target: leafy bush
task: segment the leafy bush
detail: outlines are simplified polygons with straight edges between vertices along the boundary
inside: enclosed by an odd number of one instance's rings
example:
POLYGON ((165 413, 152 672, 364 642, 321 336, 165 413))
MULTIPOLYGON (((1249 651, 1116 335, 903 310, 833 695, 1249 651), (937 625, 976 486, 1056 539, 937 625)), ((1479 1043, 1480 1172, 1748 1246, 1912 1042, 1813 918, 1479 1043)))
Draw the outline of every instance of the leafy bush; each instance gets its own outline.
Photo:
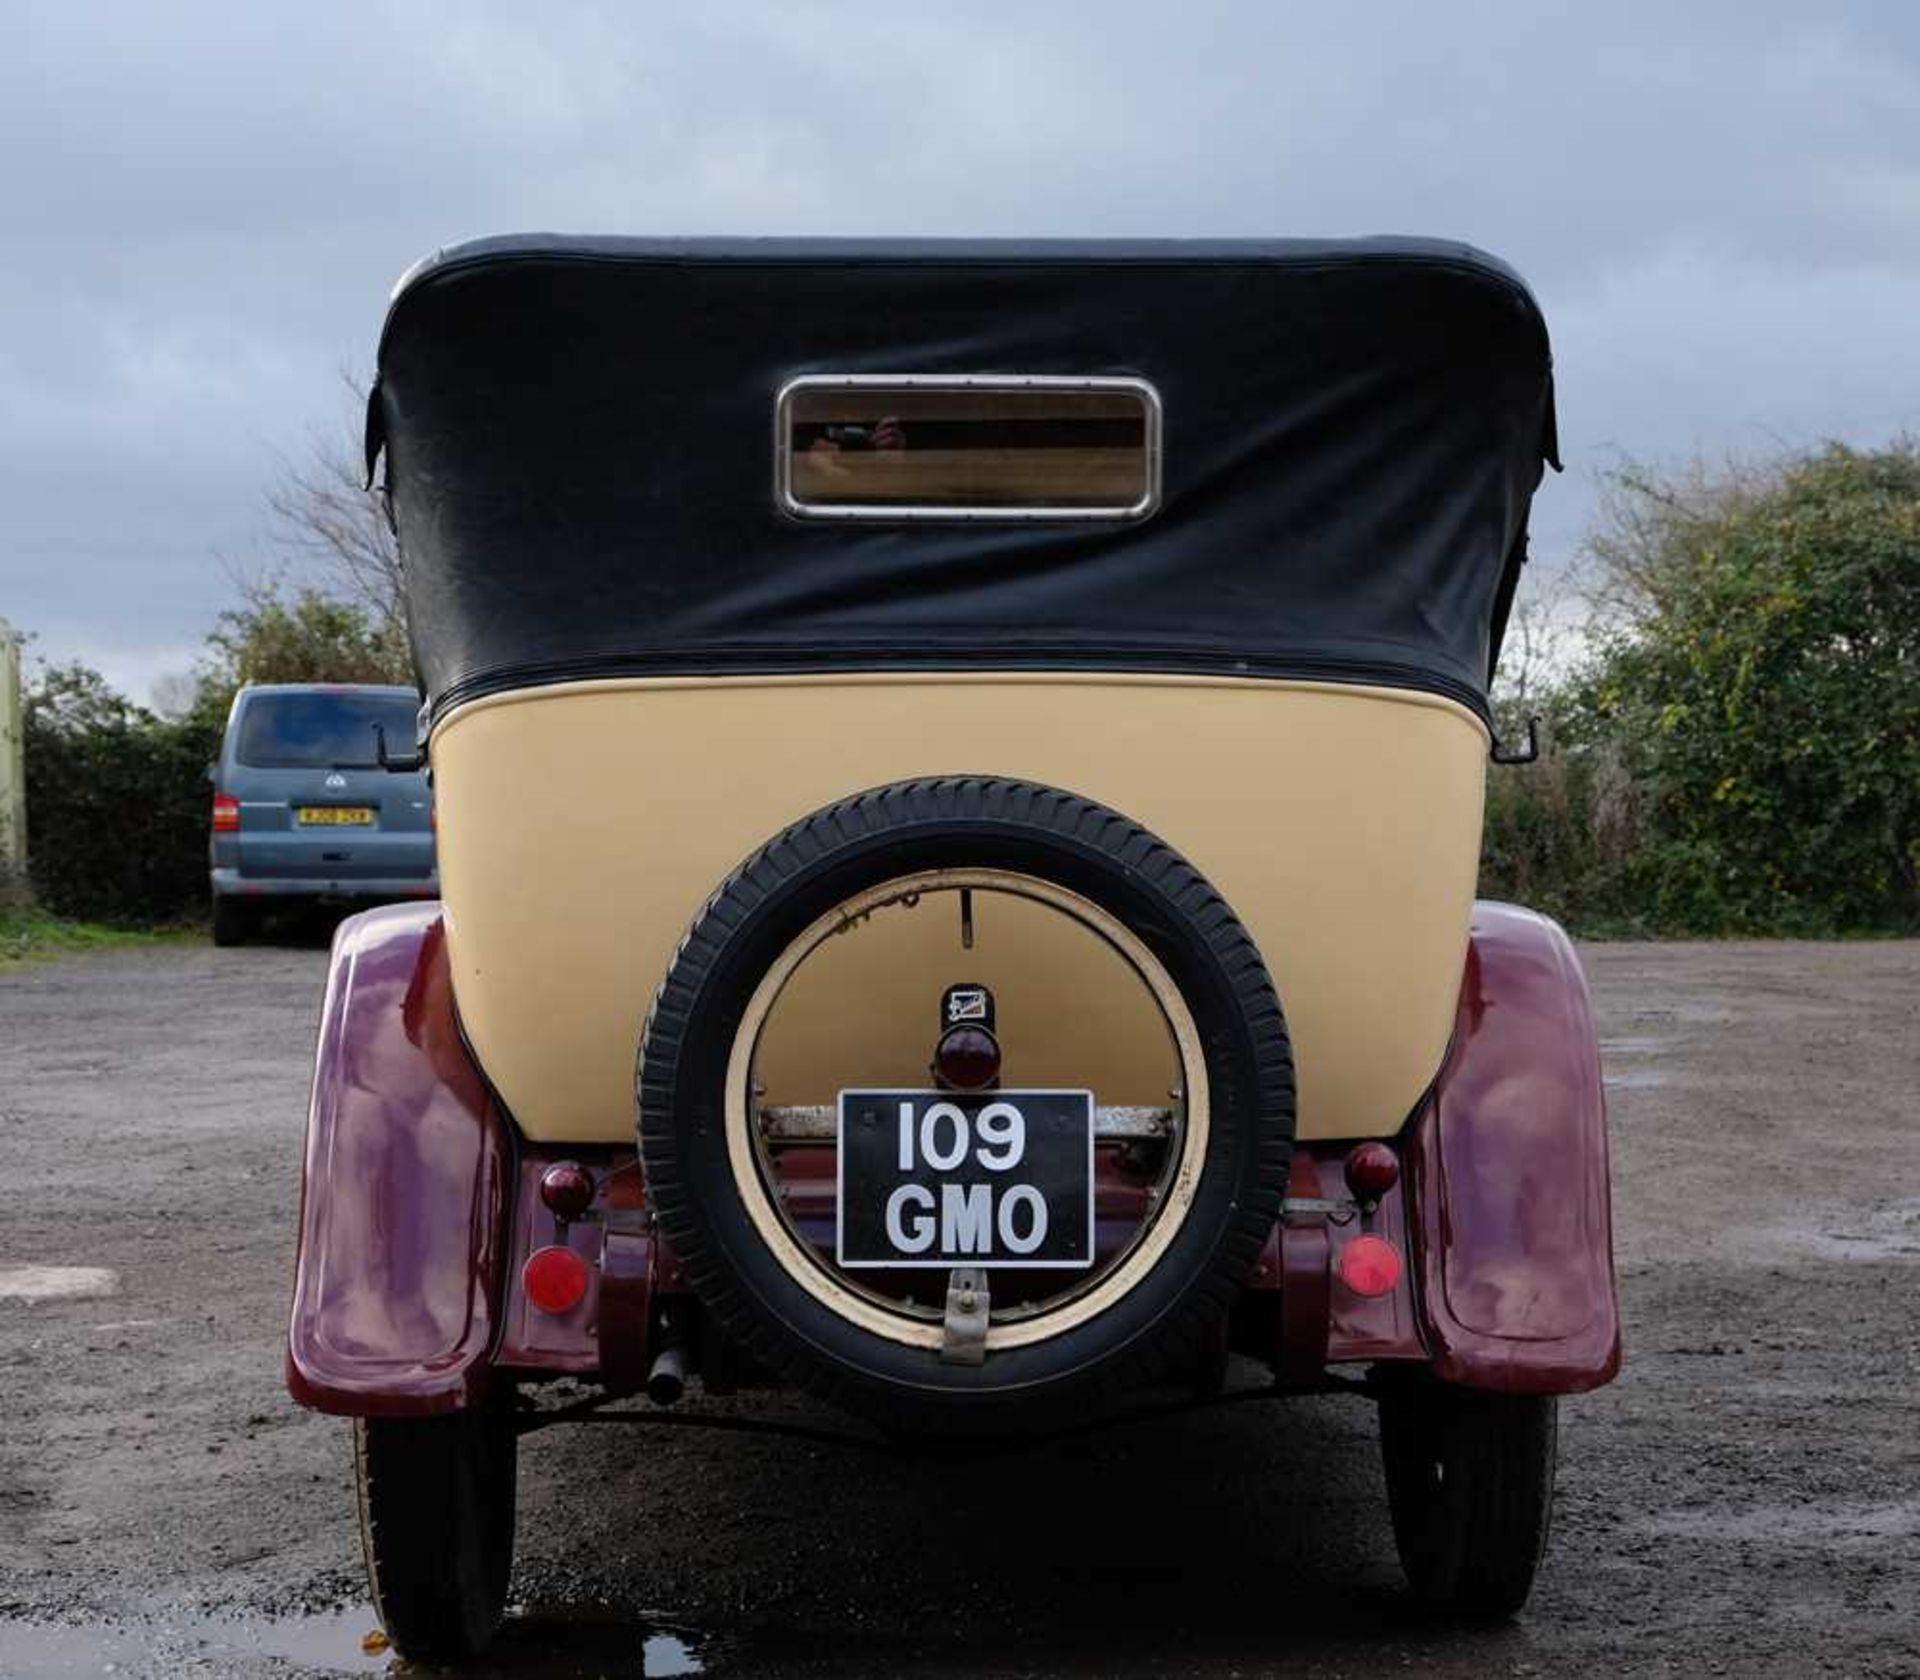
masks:
POLYGON ((203 773, 217 755, 233 695, 244 682, 411 681, 411 663, 392 625, 358 606, 306 589, 287 595, 267 585, 248 588, 242 606, 220 614, 182 716, 161 717, 115 693, 98 673, 78 665, 45 669, 27 691, 24 717, 30 880, 39 903, 60 916, 145 927, 177 921, 203 913, 208 899, 208 830, 211 792, 203 773))
POLYGON ((30 879, 39 902, 62 917, 142 926, 182 919, 203 907, 207 896, 206 852, 209 794, 202 771, 218 750, 219 729, 200 718, 167 721, 115 694, 97 673, 75 665, 45 669, 25 693, 24 720, 30 879))
POLYGON ((394 617, 378 618, 358 604, 307 587, 288 594, 268 583, 245 586, 242 606, 222 611, 207 639, 207 655, 197 670, 193 713, 223 726, 235 692, 245 683, 412 683, 415 672, 402 621, 394 617))
POLYGON ((1609 519, 1590 545, 1599 569, 1599 627, 1590 655, 1545 696, 1553 744, 1538 767, 1491 773, 1485 887, 1532 900, 1582 926, 1709 934, 1906 933, 1920 928, 1920 445, 1904 440, 1871 454, 1835 445, 1767 469, 1663 478, 1633 469, 1618 475, 1609 519))
POLYGON ((1541 757, 1533 765, 1490 768, 1481 867, 1481 892, 1535 907, 1581 933, 1629 935, 1658 931, 1658 923, 1635 898, 1634 869, 1645 813, 1616 742, 1568 746, 1561 738, 1559 722, 1551 709, 1544 715, 1541 757))

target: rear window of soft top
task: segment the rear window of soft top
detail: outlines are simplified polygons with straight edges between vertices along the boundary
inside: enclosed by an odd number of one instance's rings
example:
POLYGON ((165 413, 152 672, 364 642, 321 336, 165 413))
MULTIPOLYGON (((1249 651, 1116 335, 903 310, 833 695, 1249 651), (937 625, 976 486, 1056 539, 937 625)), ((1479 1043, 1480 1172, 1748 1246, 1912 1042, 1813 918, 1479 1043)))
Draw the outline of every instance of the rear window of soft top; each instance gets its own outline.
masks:
POLYGON ((411 752, 415 740, 417 702, 411 695, 375 695, 328 691, 304 693, 266 694, 251 697, 242 709, 235 755, 241 764, 257 768, 371 768, 377 765, 376 727, 384 730, 389 753, 411 752))

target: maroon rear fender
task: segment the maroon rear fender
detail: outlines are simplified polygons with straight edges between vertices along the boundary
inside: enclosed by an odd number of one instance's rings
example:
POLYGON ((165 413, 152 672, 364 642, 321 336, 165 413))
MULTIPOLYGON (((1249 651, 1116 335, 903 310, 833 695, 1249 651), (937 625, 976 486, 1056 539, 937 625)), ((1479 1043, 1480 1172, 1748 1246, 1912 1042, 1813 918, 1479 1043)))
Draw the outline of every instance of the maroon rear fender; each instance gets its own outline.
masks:
POLYGON ((1607 1130, 1598 1049, 1584 977, 1566 933, 1542 916, 1505 904, 1477 904, 1452 1047, 1432 1096, 1408 1137, 1407 1163, 1421 1315, 1437 1375, 1462 1385, 1513 1392, 1560 1393, 1591 1389, 1612 1379, 1620 1362, 1618 1309, 1612 1255, 1607 1130))
POLYGON ((500 1305, 511 1153, 509 1132, 457 1033, 439 905, 417 904, 369 911, 345 920, 336 936, 320 1030, 304 1161, 298 1256, 288 1344, 287 1381, 294 1398, 318 1410, 355 1415, 404 1415, 449 1411, 473 1404, 484 1394, 500 1305))

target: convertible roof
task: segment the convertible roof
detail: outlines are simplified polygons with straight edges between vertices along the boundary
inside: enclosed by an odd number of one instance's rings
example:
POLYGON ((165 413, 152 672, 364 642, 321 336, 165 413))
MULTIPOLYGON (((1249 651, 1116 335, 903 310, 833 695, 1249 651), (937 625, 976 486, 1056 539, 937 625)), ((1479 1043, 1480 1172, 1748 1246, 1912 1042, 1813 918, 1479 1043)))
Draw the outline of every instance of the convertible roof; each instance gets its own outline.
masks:
POLYGON ((1430 688, 1481 709, 1543 459, 1556 465, 1549 342, 1535 302, 1513 270, 1468 246, 1428 240, 1252 241, 647 240, 529 235, 476 241, 435 253, 401 280, 386 320, 367 425, 370 470, 383 447, 405 559, 416 652, 435 707, 506 686, 604 675, 893 668, 1109 668, 1320 677, 1430 688), (1165 415, 1162 505, 1141 522, 821 524, 787 518, 773 496, 775 394, 800 374, 1133 375, 1155 386, 1165 415))

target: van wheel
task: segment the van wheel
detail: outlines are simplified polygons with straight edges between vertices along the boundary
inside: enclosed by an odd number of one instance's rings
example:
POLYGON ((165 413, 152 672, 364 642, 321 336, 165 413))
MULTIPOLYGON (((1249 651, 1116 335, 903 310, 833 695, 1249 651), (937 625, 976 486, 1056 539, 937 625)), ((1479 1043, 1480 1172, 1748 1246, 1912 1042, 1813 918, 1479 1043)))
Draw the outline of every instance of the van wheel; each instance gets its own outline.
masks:
POLYGON ((1468 1620, 1497 1620, 1514 1614, 1525 1604, 1548 1541, 1556 1462, 1557 1414, 1553 1397, 1488 1393, 1426 1382, 1383 1396, 1379 1404, 1382 1453, 1395 1537, 1402 1566, 1416 1594, 1435 1612, 1468 1620))
POLYGON ((213 942, 218 947, 231 947, 243 943, 254 927, 253 906, 231 897, 219 896, 212 901, 211 926, 213 942))
POLYGON ((444 1662, 476 1654, 491 1640, 503 1613, 512 1563, 517 1440, 510 1413, 497 1408, 426 1418, 355 1420, 355 1471, 363 1545, 375 1611, 398 1653, 411 1661, 444 1662))

